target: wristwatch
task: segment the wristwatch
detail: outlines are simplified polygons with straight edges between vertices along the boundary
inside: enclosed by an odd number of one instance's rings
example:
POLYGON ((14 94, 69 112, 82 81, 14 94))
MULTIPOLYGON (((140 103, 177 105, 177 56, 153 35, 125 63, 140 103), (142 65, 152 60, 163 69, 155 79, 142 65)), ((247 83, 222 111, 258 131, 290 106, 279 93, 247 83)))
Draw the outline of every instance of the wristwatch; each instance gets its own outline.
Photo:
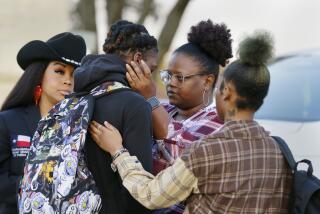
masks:
POLYGON ((126 152, 128 152, 128 150, 124 148, 122 148, 117 151, 116 152, 113 156, 112 154, 112 160, 111 167, 114 172, 118 171, 117 170, 117 168, 114 162, 120 155, 126 152))
POLYGON ((151 105, 152 109, 153 110, 160 106, 160 103, 158 99, 154 96, 152 97, 148 99, 147 98, 147 102, 151 105))

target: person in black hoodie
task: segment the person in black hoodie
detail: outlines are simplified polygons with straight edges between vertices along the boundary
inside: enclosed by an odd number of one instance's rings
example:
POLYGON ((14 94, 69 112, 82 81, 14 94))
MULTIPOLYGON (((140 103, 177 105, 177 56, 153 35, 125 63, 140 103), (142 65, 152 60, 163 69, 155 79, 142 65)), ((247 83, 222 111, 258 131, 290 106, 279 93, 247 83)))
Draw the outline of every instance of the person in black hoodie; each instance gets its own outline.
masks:
MULTIPOLYGON (((143 61, 152 69, 157 68, 157 40, 151 36, 143 25, 137 24, 122 20, 114 23, 111 27, 103 46, 105 54, 101 55, 88 55, 82 61, 82 66, 75 71, 75 92, 87 92, 97 86, 108 83, 130 87, 126 78, 126 63, 133 61, 139 63, 143 61)), ((93 116, 93 120, 102 123, 107 120, 121 132, 124 140, 124 147, 130 151, 130 154, 137 156, 146 170, 152 172, 152 121, 151 117, 152 111, 151 105, 140 95, 132 90, 116 90, 112 92, 96 99, 93 116)), ((111 156, 98 147, 89 135, 85 144, 85 152, 88 166, 94 177, 102 199, 102 208, 101 213, 115 213, 119 214, 130 213, 149 213, 149 211, 137 202, 124 187, 118 173, 114 172, 111 167, 112 160, 111 156)))

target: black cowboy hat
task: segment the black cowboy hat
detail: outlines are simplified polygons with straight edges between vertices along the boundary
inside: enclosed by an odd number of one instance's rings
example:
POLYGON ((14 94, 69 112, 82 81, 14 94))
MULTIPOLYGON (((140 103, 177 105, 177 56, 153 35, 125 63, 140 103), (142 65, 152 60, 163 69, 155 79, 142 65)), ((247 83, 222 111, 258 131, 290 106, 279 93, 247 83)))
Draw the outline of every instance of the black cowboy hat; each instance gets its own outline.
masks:
POLYGON ((52 60, 61 61, 68 64, 76 66, 80 66, 81 59, 85 56, 86 52, 86 45, 84 40, 81 36, 73 34, 69 32, 65 32, 54 36, 45 42, 39 40, 35 40, 28 43, 22 47, 19 51, 17 55, 17 61, 19 65, 23 70, 29 65, 33 62, 39 60, 52 60))

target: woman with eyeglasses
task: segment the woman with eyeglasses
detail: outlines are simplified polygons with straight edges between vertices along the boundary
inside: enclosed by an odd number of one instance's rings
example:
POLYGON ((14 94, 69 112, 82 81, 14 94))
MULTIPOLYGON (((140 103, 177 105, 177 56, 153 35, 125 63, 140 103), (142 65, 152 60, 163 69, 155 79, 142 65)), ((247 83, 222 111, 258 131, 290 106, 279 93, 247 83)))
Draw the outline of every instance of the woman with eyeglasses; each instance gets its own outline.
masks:
MULTIPOLYGON (((153 108, 152 116, 153 114, 154 137, 157 139, 153 151, 154 160, 153 171, 156 174, 172 164, 175 159, 180 156, 184 148, 193 142, 206 136, 212 133, 222 125, 222 121, 218 118, 215 106, 213 103, 213 92, 219 73, 220 66, 225 66, 228 59, 232 57, 231 36, 230 31, 225 24, 217 24, 209 20, 203 21, 192 27, 188 36, 188 42, 176 49, 170 58, 168 68, 164 70, 160 71, 160 77, 166 87, 167 94, 170 104, 164 104, 160 105, 155 96, 156 94, 155 84, 152 82, 150 69, 142 62, 140 67, 132 61, 128 66, 127 78, 131 86, 142 95, 146 98, 153 108)), ((178 205, 169 209, 156 212, 158 213, 183 213, 183 206, 178 205)))
POLYGON ((221 126, 222 122, 218 117, 213 102, 213 92, 218 76, 220 66, 225 66, 227 60, 232 57, 231 36, 230 31, 225 24, 217 24, 209 20, 203 21, 192 27, 188 37, 188 42, 176 49, 170 58, 168 68, 164 70, 160 71, 160 77, 166 87, 167 94, 170 104, 162 104, 158 109, 154 98, 156 94, 155 85, 151 80, 150 69, 144 64, 140 66, 133 62, 127 67, 128 71, 127 76, 129 83, 153 105, 153 113, 154 135, 158 140, 158 145, 162 151, 155 158, 154 172, 156 173, 170 165, 171 161, 179 156, 185 146, 213 132, 221 126), (164 108, 167 111, 168 125, 164 135, 158 132, 163 132, 164 128, 154 123, 162 118, 162 125, 166 115, 160 110, 164 108), (163 148, 164 144, 166 149, 163 148))

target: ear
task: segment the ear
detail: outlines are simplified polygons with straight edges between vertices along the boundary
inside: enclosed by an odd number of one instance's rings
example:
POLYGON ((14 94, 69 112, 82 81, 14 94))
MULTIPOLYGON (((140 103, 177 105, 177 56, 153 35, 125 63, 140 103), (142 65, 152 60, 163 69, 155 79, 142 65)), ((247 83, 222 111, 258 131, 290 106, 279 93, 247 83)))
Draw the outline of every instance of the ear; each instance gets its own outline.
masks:
POLYGON ((214 83, 216 79, 215 79, 214 75, 208 75, 205 80, 205 86, 206 90, 211 89, 209 88, 213 87, 213 83, 214 83))
POLYGON ((221 92, 222 99, 225 101, 230 101, 230 100, 232 97, 232 89, 231 89, 229 84, 227 83, 225 83, 223 88, 221 92))
POLYGON ((142 56, 143 56, 141 52, 137 51, 139 52, 135 52, 133 56, 133 61, 139 64, 140 64, 142 59, 143 59, 142 56))

